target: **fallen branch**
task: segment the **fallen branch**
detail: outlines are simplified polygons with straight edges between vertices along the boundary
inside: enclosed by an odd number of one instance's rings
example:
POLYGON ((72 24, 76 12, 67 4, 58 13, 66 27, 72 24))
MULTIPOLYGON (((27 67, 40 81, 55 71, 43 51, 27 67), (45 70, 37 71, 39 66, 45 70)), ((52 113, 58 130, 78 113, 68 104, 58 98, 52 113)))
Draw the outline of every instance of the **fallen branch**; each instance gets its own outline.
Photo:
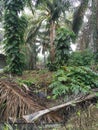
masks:
POLYGON ((41 117, 47 114, 50 114, 56 111, 58 111, 58 110, 68 106, 75 105, 79 103, 82 103, 83 102, 91 99, 97 97, 96 92, 98 91, 94 92, 93 93, 83 97, 76 98, 73 100, 63 104, 50 108, 43 110, 41 110, 32 114, 28 115, 24 115, 23 118, 24 120, 25 118, 26 122, 30 123, 35 121, 41 117))

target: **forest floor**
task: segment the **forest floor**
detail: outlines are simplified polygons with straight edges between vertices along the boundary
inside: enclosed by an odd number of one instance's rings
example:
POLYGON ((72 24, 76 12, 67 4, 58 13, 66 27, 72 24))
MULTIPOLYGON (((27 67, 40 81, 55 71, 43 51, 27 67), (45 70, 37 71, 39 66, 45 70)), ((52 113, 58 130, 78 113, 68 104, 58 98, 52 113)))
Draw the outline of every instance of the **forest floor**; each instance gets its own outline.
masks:
MULTIPOLYGON (((4 114, 5 106, 4 109, 2 109, 0 107, 0 119, 2 117, 3 119, 3 121, 7 119, 1 116, 8 116, 7 115, 12 117, 13 113, 16 113, 15 116, 18 114, 21 116, 21 115, 26 114, 30 114, 32 110, 35 112, 39 110, 43 110, 43 109, 52 107, 58 105, 62 104, 62 103, 66 102, 64 98, 62 97, 56 100, 57 99, 53 99, 52 94, 52 90, 48 87, 51 83, 53 79, 54 75, 54 72, 51 72, 47 70, 40 70, 36 71, 25 71, 22 76, 16 76, 12 77, 12 76, 8 74, 0 73, 0 89, 1 93, 0 94, 3 95, 3 99, 0 97, 2 100, 0 100, 0 103, 4 105, 6 100, 10 101, 10 103, 8 103, 8 111, 10 111, 9 114, 5 110, 5 113, 4 114), (17 113, 17 110, 20 105, 21 104, 22 111, 21 109, 20 112, 21 113, 17 113), (29 109, 29 106, 30 104, 34 106, 36 108, 29 109), (28 99, 30 95, 32 98, 34 102, 33 102, 28 99), (8 95, 7 95, 8 93, 11 97, 8 99, 7 100, 8 95), (9 92, 7 92, 9 86, 11 86, 13 87, 10 87, 9 92), (25 93, 28 93, 28 98, 26 97, 25 93), (18 88, 16 90, 15 86, 17 86, 18 84, 18 88), (6 95, 6 99, 4 94, 5 92, 7 93, 6 95), (5 85, 8 88, 6 89, 5 90, 5 85), (13 102, 10 100, 13 99, 13 102), (22 105, 22 101, 23 99, 23 103, 22 105), (25 111, 24 109, 25 107, 26 109, 25 111), (20 95, 18 94, 23 93, 20 95), (22 114, 23 109, 24 111, 22 114), (15 92, 13 90, 14 88, 15 92), (15 106, 15 108, 12 107, 15 106), (27 103, 26 101, 27 99, 27 103), (36 103, 37 101, 37 105, 36 103), (12 113, 11 111, 12 109, 12 113)), ((83 106, 83 104, 80 105, 82 106, 81 108, 78 104, 77 109, 74 105, 71 109, 72 109, 70 112, 70 107, 67 107, 67 113, 65 112, 64 114, 64 110, 66 109, 62 109, 63 111, 63 116, 66 116, 62 119, 65 119, 65 123, 67 121, 66 129, 65 127, 62 127, 62 130, 72 130, 77 130, 81 128, 81 130, 97 130, 98 126, 98 110, 95 103, 94 104, 93 100, 89 102, 85 102, 83 106)), ((58 115, 54 115, 56 116, 47 119, 52 120, 53 118, 57 119, 58 115)), ((60 128, 56 130, 61 130, 61 128, 60 128)))

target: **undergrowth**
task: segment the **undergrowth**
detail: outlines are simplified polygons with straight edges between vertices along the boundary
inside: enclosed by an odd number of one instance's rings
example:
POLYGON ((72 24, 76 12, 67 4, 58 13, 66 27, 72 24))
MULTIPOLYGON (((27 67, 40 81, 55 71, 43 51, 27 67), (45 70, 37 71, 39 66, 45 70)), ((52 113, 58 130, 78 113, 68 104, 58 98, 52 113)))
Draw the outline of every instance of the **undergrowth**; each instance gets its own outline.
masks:
POLYGON ((74 94, 76 95, 80 93, 86 94, 87 93, 91 92, 91 89, 97 87, 98 87, 98 74, 92 71, 90 68, 81 66, 79 67, 69 67, 63 66, 61 69, 56 72, 55 72, 53 81, 49 87, 52 88, 53 97, 56 98, 60 97, 58 96, 66 95, 64 96, 74 94))
POLYGON ((34 80, 32 79, 21 79, 19 78, 15 81, 20 85, 18 86, 23 86, 21 85, 26 84, 29 88, 34 82, 34 80))

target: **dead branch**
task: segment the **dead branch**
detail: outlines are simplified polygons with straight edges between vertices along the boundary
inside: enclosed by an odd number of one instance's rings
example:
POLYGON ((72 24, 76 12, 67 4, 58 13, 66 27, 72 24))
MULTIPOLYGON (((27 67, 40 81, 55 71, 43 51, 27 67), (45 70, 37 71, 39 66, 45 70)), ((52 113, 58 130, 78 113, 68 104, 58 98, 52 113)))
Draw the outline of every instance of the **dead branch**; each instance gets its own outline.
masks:
POLYGON ((30 123, 35 121, 41 117, 48 114, 58 111, 58 110, 68 106, 75 105, 79 103, 82 103, 83 102, 91 99, 97 97, 96 92, 93 92, 93 93, 86 96, 79 97, 74 99, 74 100, 68 102, 54 107, 43 110, 41 110, 32 114, 28 115, 24 115, 23 118, 24 120, 25 118, 26 122, 29 122, 30 123))

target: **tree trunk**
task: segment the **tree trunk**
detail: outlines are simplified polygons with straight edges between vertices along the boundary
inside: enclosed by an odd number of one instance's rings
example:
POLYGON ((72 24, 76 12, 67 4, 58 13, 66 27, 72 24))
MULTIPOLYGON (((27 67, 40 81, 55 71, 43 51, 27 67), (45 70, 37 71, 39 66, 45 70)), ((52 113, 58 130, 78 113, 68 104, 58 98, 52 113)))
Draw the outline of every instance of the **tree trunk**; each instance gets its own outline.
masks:
POLYGON ((36 64, 37 58, 36 45, 34 44, 32 45, 31 46, 32 50, 30 56, 30 61, 29 66, 31 70, 37 69, 36 68, 36 64))
POLYGON ((55 48, 54 44, 55 36, 56 35, 55 32, 55 21, 51 21, 50 26, 50 59, 51 63, 53 63, 55 59, 55 48))
MULTIPOLYGON (((98 53, 98 0, 94 0, 92 1, 93 7, 93 19, 94 31, 93 35, 94 41, 94 52, 97 53, 98 53)), ((96 58, 98 58, 97 56, 96 58)))
POLYGON ((89 0, 82 0, 80 5, 79 8, 75 11, 73 19, 73 23, 72 28, 75 34, 78 35, 80 29, 82 25, 85 12, 88 6, 88 4, 89 0))

